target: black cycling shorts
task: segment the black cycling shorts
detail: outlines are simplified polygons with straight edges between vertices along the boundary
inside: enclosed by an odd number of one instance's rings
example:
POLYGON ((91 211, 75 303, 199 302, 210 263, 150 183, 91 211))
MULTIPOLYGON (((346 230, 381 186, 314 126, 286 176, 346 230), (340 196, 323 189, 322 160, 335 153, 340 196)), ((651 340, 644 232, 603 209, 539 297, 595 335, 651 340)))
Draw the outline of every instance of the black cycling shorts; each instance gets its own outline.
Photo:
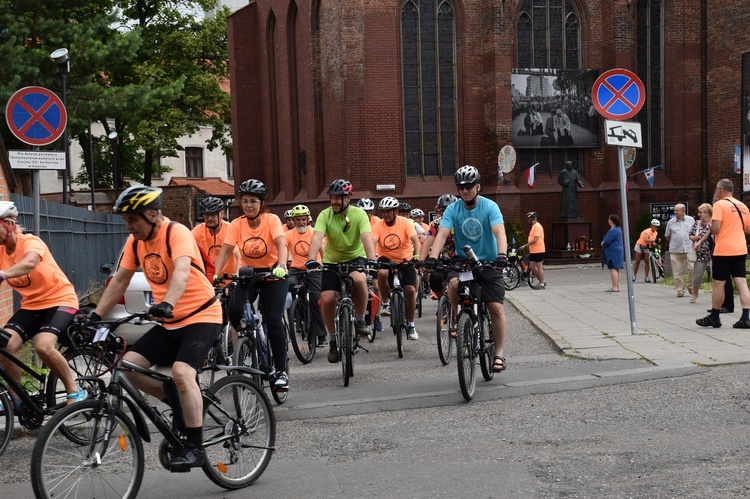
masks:
POLYGON ((199 368, 206 357, 210 348, 216 341, 222 329, 222 325, 209 323, 198 323, 175 329, 169 330, 161 326, 156 326, 142 336, 129 350, 138 353, 144 357, 153 365, 171 365, 177 361, 187 364, 195 369, 199 368))
POLYGON ((529 256, 529 260, 533 262, 544 262, 544 259, 545 253, 541 252, 543 253, 530 253, 529 256))
POLYGON ((24 343, 32 338, 41 332, 54 334, 58 337, 58 341, 62 344, 66 346, 70 345, 67 329, 77 312, 77 309, 68 307, 52 307, 46 309, 34 310, 21 309, 14 314, 6 325, 5 328, 15 331, 19 334, 24 343))
MULTIPOLYGON (((341 281, 338 273, 334 271, 324 269, 322 272, 321 287, 321 291, 334 291, 339 292, 341 288, 341 281)), ((364 266, 367 264, 367 259, 360 257, 345 263, 349 265, 364 266)))
MULTIPOLYGON (((481 301, 487 303, 504 303, 505 287, 503 282, 501 269, 485 268, 479 271, 479 279, 472 282, 473 286, 481 286, 481 301)), ((450 280, 459 278, 459 274, 455 272, 451 272, 449 276, 450 280)))
MULTIPOLYGON (((417 287, 417 274, 415 265, 413 263, 400 269, 401 278, 400 283, 402 287, 410 286, 417 287)), ((393 287, 393 283, 395 272, 389 273, 389 277, 388 282, 390 287, 393 287)), ((377 261, 380 262, 390 263, 390 260, 382 257, 377 261)))
POLYGON ((745 264, 746 262, 746 255, 732 256, 714 256, 712 258, 712 267, 713 279, 719 281, 727 281, 730 277, 734 278, 739 277, 745 278, 746 274, 745 264))

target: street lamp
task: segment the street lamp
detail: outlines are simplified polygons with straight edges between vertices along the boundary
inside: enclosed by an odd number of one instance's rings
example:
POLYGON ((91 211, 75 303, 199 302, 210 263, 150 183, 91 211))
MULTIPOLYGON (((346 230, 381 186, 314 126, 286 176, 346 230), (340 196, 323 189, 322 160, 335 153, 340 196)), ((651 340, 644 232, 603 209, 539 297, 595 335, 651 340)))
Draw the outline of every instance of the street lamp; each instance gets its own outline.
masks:
POLYGON ((118 194, 118 190, 120 186, 119 158, 118 157, 118 133, 114 131, 107 135, 112 143, 113 157, 113 180, 115 199, 117 198, 118 194))
MULTIPOLYGON (((51 59, 57 64, 61 79, 61 98, 63 105, 67 110, 67 103, 66 86, 67 76, 70 71, 70 59, 68 49, 64 48, 60 48, 50 54, 51 59)), ((63 204, 68 204, 68 186, 69 164, 69 146, 68 142, 67 125, 63 132, 62 137, 65 159, 65 168, 63 172, 62 199, 63 204)))

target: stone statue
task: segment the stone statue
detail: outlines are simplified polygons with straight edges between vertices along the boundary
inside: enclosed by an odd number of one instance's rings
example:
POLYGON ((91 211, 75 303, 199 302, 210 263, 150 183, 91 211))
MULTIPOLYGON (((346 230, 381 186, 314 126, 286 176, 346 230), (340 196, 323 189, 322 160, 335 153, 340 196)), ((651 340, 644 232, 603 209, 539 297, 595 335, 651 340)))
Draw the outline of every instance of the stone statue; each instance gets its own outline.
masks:
POLYGON ((558 182, 562 187, 561 216, 562 219, 580 219, 577 187, 585 187, 577 170, 574 169, 571 161, 567 161, 564 170, 559 173, 558 182))

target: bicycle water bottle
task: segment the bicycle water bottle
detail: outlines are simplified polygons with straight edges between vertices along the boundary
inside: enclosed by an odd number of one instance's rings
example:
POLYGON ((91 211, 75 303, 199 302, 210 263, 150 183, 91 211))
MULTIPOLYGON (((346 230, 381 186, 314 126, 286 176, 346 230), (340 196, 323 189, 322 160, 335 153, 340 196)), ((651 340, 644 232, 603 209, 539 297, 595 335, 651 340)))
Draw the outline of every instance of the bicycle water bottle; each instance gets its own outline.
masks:
POLYGON ((466 245, 462 247, 462 249, 467 257, 473 260, 478 263, 479 261, 478 257, 476 255, 470 245, 466 245))

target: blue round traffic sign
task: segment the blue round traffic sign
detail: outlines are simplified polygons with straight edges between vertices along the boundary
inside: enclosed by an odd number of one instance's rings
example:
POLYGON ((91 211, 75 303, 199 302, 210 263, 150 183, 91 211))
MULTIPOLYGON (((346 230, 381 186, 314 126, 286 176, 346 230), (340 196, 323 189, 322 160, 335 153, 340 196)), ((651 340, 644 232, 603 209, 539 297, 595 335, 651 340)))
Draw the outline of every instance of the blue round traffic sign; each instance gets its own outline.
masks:
POLYGON ((645 101, 645 88, 637 75, 625 69, 617 68, 605 72, 597 78, 592 88, 592 101, 597 111, 606 118, 614 120, 626 120, 636 115, 641 109, 645 101))
POLYGON ((48 89, 42 87, 30 86, 21 89, 14 93, 9 100, 6 107, 6 121, 12 133, 20 140, 29 145, 38 146, 51 144, 60 138, 64 132, 67 124, 67 115, 65 107, 59 97, 48 89))

